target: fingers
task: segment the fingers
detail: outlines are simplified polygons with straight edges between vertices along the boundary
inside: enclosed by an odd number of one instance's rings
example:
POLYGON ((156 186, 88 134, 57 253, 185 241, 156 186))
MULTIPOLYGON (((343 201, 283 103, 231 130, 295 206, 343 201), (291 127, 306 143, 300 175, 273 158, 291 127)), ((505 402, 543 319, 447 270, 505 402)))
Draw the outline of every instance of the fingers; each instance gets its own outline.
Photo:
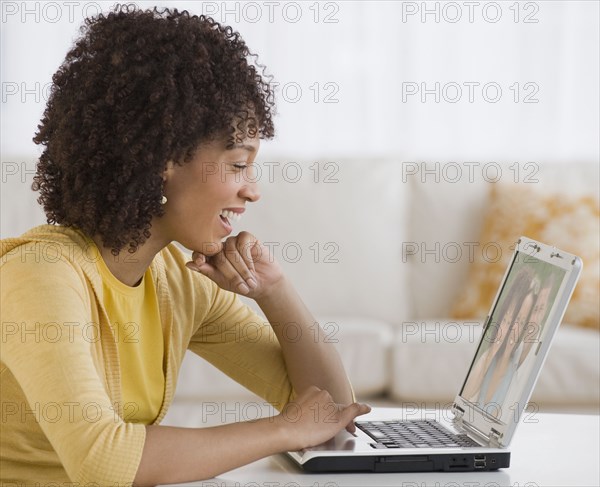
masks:
POLYGON ((242 231, 236 240, 236 248, 249 269, 253 274, 256 272, 255 267, 255 262, 260 256, 260 243, 252 234, 242 231))
POLYGON ((209 257, 197 251, 192 252, 192 262, 185 264, 188 268, 200 272, 213 280, 222 287, 241 294, 248 294, 251 289, 255 289, 259 286, 256 277, 255 260, 260 252, 260 245, 253 235, 247 232, 241 232, 237 236, 228 238, 222 245, 221 251, 209 257))
POLYGON ((184 265, 190 269, 194 271, 199 272, 214 281, 218 283, 224 280, 223 274, 214 266, 204 261, 197 259, 192 262, 188 262, 184 265), (198 262, 202 262, 199 265, 198 262))
POLYGON ((196 251, 193 251, 192 256, 192 261, 199 265, 202 263, 203 263, 207 260, 206 259, 205 255, 200 252, 196 251))
POLYGON ((359 416, 369 413, 371 411, 371 407, 369 405, 361 403, 354 403, 348 406, 347 406, 343 413, 344 415, 348 414, 351 420, 359 416))
POLYGON ((224 252, 227 259, 245 282, 252 288, 256 287, 255 274, 255 268, 253 258, 251 254, 251 249, 256 242, 248 232, 242 232, 237 237, 228 239, 224 244, 224 252))
POLYGON ((356 402, 348 405, 347 406, 335 403, 328 391, 319 388, 313 385, 304 390, 296 399, 296 404, 307 409, 311 412, 316 423, 337 423, 341 426, 343 425, 349 432, 354 433, 356 429, 353 420, 358 416, 366 414, 371 411, 371 407, 366 404, 356 402))
POLYGON ((344 419, 342 419, 342 423, 345 422, 348 417, 350 418, 346 426, 347 431, 353 434, 356 432, 356 427, 354 423, 354 419, 358 416, 365 414, 371 411, 371 407, 365 404, 353 403, 346 408, 343 412, 344 419))
POLYGON ((366 414, 372 410, 369 405, 358 403, 353 403, 344 408, 344 409, 341 413, 341 422, 348 425, 351 423, 355 431, 355 427, 352 421, 358 416, 366 414))
POLYGON ((248 294, 250 290, 256 288, 258 284, 247 262, 238 249, 239 243, 234 239, 228 239, 224 244, 223 251, 212 258, 215 266, 219 268, 227 283, 227 287, 241 294, 248 294))
POLYGON ((320 444, 332 438, 344 428, 350 433, 354 433, 356 429, 353 420, 359 415, 368 413, 371 409, 369 405, 356 403, 345 405, 337 404, 328 392, 315 386, 310 386, 301 392, 296 399, 285 406, 278 418, 289 430, 289 435, 293 440, 293 449, 306 448, 320 444))

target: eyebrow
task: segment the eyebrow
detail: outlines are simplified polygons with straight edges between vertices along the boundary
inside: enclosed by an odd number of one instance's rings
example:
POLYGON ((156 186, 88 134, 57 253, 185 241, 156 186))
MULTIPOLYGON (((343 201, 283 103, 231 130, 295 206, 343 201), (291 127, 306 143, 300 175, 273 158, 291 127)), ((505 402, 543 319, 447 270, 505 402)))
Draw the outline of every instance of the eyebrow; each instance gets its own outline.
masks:
POLYGON ((246 150, 250 152, 255 152, 256 150, 254 146, 246 144, 234 144, 230 149, 230 150, 241 149, 246 150))

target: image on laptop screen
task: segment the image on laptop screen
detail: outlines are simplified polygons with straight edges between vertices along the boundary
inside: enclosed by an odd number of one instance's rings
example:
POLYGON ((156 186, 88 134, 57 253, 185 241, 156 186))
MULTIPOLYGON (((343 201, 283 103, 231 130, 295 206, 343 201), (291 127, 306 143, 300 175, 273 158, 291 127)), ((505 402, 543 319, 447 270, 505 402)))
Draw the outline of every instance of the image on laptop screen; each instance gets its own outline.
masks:
POLYGON ((485 331, 474 361, 460 394, 465 399, 475 405, 489 415, 504 423, 508 422, 514 417, 530 374, 534 364, 538 346, 545 338, 545 324, 566 271, 558 267, 518 251, 485 331))

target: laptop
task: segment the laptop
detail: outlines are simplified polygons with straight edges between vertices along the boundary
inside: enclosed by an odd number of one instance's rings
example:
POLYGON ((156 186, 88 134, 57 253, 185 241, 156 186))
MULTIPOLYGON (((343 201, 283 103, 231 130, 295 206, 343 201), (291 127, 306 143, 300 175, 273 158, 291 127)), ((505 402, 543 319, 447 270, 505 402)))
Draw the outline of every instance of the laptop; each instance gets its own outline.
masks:
POLYGON ((344 429, 333 438, 318 446, 286 453, 295 462, 308 472, 394 472, 495 470, 510 466, 509 446, 532 392, 556 331, 562 319, 582 268, 582 262, 579 257, 525 237, 520 237, 484 325, 482 336, 462 386, 449 410, 442 410, 417 418, 403 409, 373 408, 371 412, 356 421, 356 433, 350 433, 344 429))

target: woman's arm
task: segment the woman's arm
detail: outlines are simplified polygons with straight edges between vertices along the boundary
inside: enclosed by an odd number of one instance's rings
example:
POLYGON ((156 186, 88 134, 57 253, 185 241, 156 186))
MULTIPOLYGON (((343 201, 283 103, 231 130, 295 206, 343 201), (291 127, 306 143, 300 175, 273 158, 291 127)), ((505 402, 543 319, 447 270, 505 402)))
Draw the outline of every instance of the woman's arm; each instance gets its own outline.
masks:
POLYGON ((207 428, 188 428, 153 425, 146 426, 146 439, 139 467, 134 480, 134 486, 144 486, 209 479, 221 473, 252 462, 261 458, 286 450, 287 442, 280 424, 271 417, 250 422, 236 423, 207 428))
POLYGON ((355 417, 370 411, 370 406, 355 403, 345 407, 336 404, 328 392, 313 386, 307 389, 294 401, 288 404, 279 415, 251 421, 207 428, 197 429, 151 425, 146 427, 146 440, 138 470, 133 483, 139 487, 161 483, 184 482, 207 479, 275 453, 304 448, 320 444, 330 438, 353 421, 355 417))
POLYGON ((332 343, 327 343, 325 333, 310 312, 290 282, 285 277, 279 286, 267 296, 256 300, 272 327, 281 346, 289 377, 296 391, 303 391, 313 384, 328 391, 336 402, 342 404, 351 404, 354 400, 352 389, 337 351, 332 343))
POLYGON ((277 263, 269 253, 268 248, 262 245, 254 236, 247 232, 242 232, 237 236, 228 238, 224 244, 221 252, 209 258, 198 252, 192 253, 193 261, 186 264, 190 269, 200 272, 216 283, 220 288, 239 293, 255 300, 265 314, 279 341, 290 380, 295 391, 299 393, 311 385, 315 385, 330 392, 335 401, 341 404, 350 404, 354 401, 352 389, 338 353, 332 344, 325 341, 325 334, 277 263))

